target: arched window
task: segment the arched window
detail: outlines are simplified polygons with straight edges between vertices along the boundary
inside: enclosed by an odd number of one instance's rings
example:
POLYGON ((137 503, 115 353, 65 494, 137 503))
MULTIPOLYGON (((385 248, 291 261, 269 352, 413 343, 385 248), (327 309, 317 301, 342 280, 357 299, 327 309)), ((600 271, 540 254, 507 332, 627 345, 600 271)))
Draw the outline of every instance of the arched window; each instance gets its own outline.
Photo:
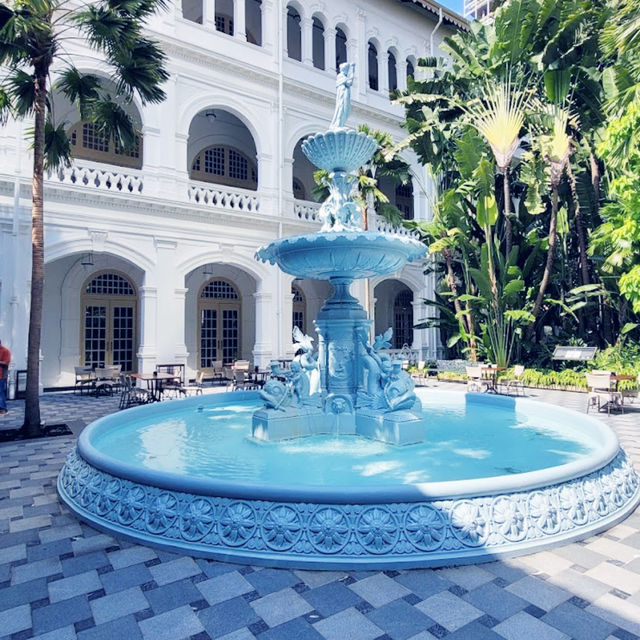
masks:
POLYGON ((237 289, 231 282, 218 278, 213 278, 204 285, 201 290, 198 304, 199 330, 198 341, 199 345, 198 360, 200 369, 210 372, 214 362, 221 360, 226 363, 232 362, 238 358, 241 350, 241 304, 237 289))
POLYGON ((185 20, 192 21, 202 25, 203 18, 202 13, 203 8, 202 5, 202 0, 182 0, 182 15, 185 20))
POLYGON ((107 365, 120 365, 123 372, 131 372, 135 370, 136 337, 136 318, 137 296, 134 286, 126 277, 115 272, 109 271, 92 276, 83 288, 81 299, 82 334, 81 338, 82 350, 82 365, 93 367, 103 367, 107 365))
POLYGON ((414 65, 410 59, 406 59, 406 71, 407 79, 408 81, 410 77, 413 80, 415 76, 415 70, 414 65))
POLYGON ((293 178, 293 184, 292 184, 294 199, 305 200, 305 190, 303 185, 301 181, 297 178, 293 178))
POLYGON ((390 51, 388 51, 388 77, 389 89, 391 93, 397 90, 398 86, 397 72, 395 55, 390 51))
POLYGON ((319 69, 325 69, 324 29, 324 26, 322 22, 318 17, 313 17, 312 42, 313 66, 319 69))
POLYGON ((336 60, 336 71, 338 71, 341 64, 348 61, 347 54, 347 38, 344 31, 338 27, 336 30, 335 42, 336 60))
MULTIPOLYGON (((215 7, 215 22, 217 31, 230 35, 234 35, 234 26, 233 22, 234 8, 234 0, 223 0, 216 0, 215 7)), ((242 1, 240 0, 235 0, 236 1, 242 1)))
POLYGON ((247 42, 260 46, 262 45, 262 0, 246 0, 245 11, 245 25, 247 42))
POLYGON ((301 43, 302 39, 301 26, 301 16, 295 8, 289 6, 287 9, 287 45, 288 57, 296 60, 301 61, 301 52, 302 48, 301 43))
POLYGON ((196 154, 191 167, 191 179, 222 184, 253 190, 257 190, 257 168, 255 162, 237 149, 225 146, 211 146, 196 154))
POLYGON ((395 190, 395 198, 396 206, 402 213, 405 220, 413 220, 414 216, 413 205, 413 191, 412 182, 409 181, 405 184, 399 184, 395 190))
POLYGON ((298 286, 292 285, 291 290, 293 296, 292 327, 298 327, 304 334, 306 330, 305 325, 305 310, 306 305, 304 295, 298 286))
POLYGON ((368 49, 368 63, 369 85, 370 88, 377 91, 379 86, 378 79, 378 55, 377 50, 373 42, 369 42, 368 49))
POLYGON ((394 349, 401 349, 405 344, 411 346, 413 339, 413 294, 411 290, 407 288, 396 295, 394 302, 394 329, 393 333, 394 349))
POLYGON ((237 291, 232 284, 224 280, 212 280, 205 285, 202 289, 200 297, 204 299, 238 299, 237 291))
POLYGON ((71 144, 71 152, 74 158, 83 159, 115 165, 129 167, 138 169, 142 168, 142 138, 141 134, 136 135, 136 141, 133 148, 125 150, 116 143, 109 139, 99 131, 97 125, 89 122, 78 122, 69 129, 69 136, 71 144))

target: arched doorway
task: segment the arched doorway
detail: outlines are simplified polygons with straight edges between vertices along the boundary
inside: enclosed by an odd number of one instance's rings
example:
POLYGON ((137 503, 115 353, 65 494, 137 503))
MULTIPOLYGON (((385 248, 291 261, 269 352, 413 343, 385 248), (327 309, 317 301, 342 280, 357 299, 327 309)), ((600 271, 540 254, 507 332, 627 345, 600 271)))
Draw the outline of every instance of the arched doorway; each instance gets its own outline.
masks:
POLYGON ((293 295, 292 308, 292 326, 297 327, 304 333, 306 333, 306 303, 304 295, 299 287, 292 284, 291 291, 293 295))
POLYGON ((315 186, 314 173, 316 169, 302 151, 302 145, 306 138, 300 139, 296 144, 293 153, 293 165, 292 169, 293 177, 293 194, 295 199, 313 201, 313 193, 315 186))
POLYGON ((120 365, 123 372, 131 372, 136 370, 137 302, 137 292, 131 281, 124 275, 115 271, 106 271, 90 276, 83 286, 81 300, 81 335, 80 346, 81 362, 84 366, 101 367, 108 365, 120 365))
POLYGON ((393 329, 393 347, 400 350, 405 345, 410 347, 413 341, 413 294, 411 290, 407 288, 400 292, 395 296, 393 312, 394 320, 393 329))
POLYGON ((241 332, 241 302, 236 286, 230 281, 216 277, 211 279, 202 286, 198 299, 198 369, 210 372, 214 361, 221 360, 226 363, 235 361, 240 356, 241 332))

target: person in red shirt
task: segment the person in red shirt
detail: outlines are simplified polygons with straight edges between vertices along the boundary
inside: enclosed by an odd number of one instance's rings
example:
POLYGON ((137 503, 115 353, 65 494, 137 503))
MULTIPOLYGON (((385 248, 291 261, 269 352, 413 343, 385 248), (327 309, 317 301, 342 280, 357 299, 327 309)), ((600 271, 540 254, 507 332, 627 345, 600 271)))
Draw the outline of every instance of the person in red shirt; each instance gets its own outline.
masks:
POLYGON ((8 348, 4 347, 0 340, 0 415, 7 414, 6 395, 6 388, 8 376, 8 368, 11 361, 11 354, 8 348))

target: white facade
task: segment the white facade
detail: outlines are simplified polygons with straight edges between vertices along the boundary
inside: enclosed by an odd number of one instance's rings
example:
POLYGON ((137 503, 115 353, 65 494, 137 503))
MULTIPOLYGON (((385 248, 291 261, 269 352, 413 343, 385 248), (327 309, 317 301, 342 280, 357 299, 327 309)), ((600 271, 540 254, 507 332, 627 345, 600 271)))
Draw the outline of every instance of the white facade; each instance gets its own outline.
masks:
MULTIPOLYGON (((76 157, 73 167, 48 176, 45 182, 45 297, 42 340, 42 381, 44 388, 73 384, 74 366, 130 359, 129 369, 146 372, 163 363, 186 363, 188 375, 211 366, 211 359, 247 359, 262 367, 272 358, 292 356, 291 330, 294 315, 308 333, 313 333, 312 320, 331 288, 323 282, 299 281, 253 259, 256 248, 280 236, 311 232, 319 227, 313 218, 318 205, 311 201, 312 173, 298 146, 305 136, 327 127, 333 113, 336 67, 328 62, 343 53, 357 65, 349 126, 365 123, 401 139, 403 110, 389 101, 389 88, 406 86, 407 65, 416 65, 417 58, 437 52, 438 43, 455 26, 435 8, 392 0, 328 0, 313 2, 302 0, 182 0, 154 20, 150 30, 168 55, 167 99, 162 104, 132 107, 131 113, 140 125, 141 148, 136 158, 103 150, 70 106, 55 98, 56 116, 76 128, 76 157)), ((25 368, 28 320, 30 256, 31 153, 24 135, 30 124, 10 121, 0 132, 0 339, 13 351, 15 369, 25 368)), ((404 291, 403 304, 410 300, 415 321, 427 315, 421 298, 432 297, 433 281, 423 275, 423 265, 415 264, 379 281, 355 283, 353 293, 376 308, 376 315, 394 323, 394 298, 404 291)), ((411 153, 406 154, 414 175, 412 192, 386 186, 389 197, 416 219, 429 219, 429 178, 411 153)), ((412 346, 424 357, 436 356, 436 330, 412 331, 412 346)), ((101 74, 94 55, 80 49, 73 51, 78 68, 101 74)))

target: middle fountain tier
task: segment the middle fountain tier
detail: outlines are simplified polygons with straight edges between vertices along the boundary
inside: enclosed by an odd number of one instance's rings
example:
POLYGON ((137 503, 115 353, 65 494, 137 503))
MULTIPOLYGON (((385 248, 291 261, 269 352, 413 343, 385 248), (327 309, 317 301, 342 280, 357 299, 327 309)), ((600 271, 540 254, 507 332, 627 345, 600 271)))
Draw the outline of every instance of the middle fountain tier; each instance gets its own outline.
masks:
POLYGON ((307 139, 301 149, 314 165, 329 173, 329 195, 320 207, 319 216, 324 225, 319 232, 280 239, 257 251, 257 259, 277 265, 283 271, 296 277, 331 281, 334 294, 325 302, 315 322, 319 340, 317 355, 314 350, 311 338, 294 329, 294 340, 299 351, 289 371, 281 371, 276 363, 272 363, 272 375, 261 392, 265 407, 254 412, 252 429, 253 437, 264 440, 278 440, 324 433, 356 434, 396 444, 409 444, 421 441, 424 437, 421 406, 414 393, 412 380, 399 361, 392 361, 384 351, 390 347, 391 329, 370 342, 371 324, 366 312, 349 290, 353 280, 384 275, 398 271, 407 263, 425 256, 426 247, 409 233, 387 233, 363 230, 360 208, 354 199, 356 176, 352 173, 372 157, 378 146, 373 137, 343 127, 349 112, 349 89, 354 67, 348 63, 341 66, 335 115, 330 129, 307 139))

